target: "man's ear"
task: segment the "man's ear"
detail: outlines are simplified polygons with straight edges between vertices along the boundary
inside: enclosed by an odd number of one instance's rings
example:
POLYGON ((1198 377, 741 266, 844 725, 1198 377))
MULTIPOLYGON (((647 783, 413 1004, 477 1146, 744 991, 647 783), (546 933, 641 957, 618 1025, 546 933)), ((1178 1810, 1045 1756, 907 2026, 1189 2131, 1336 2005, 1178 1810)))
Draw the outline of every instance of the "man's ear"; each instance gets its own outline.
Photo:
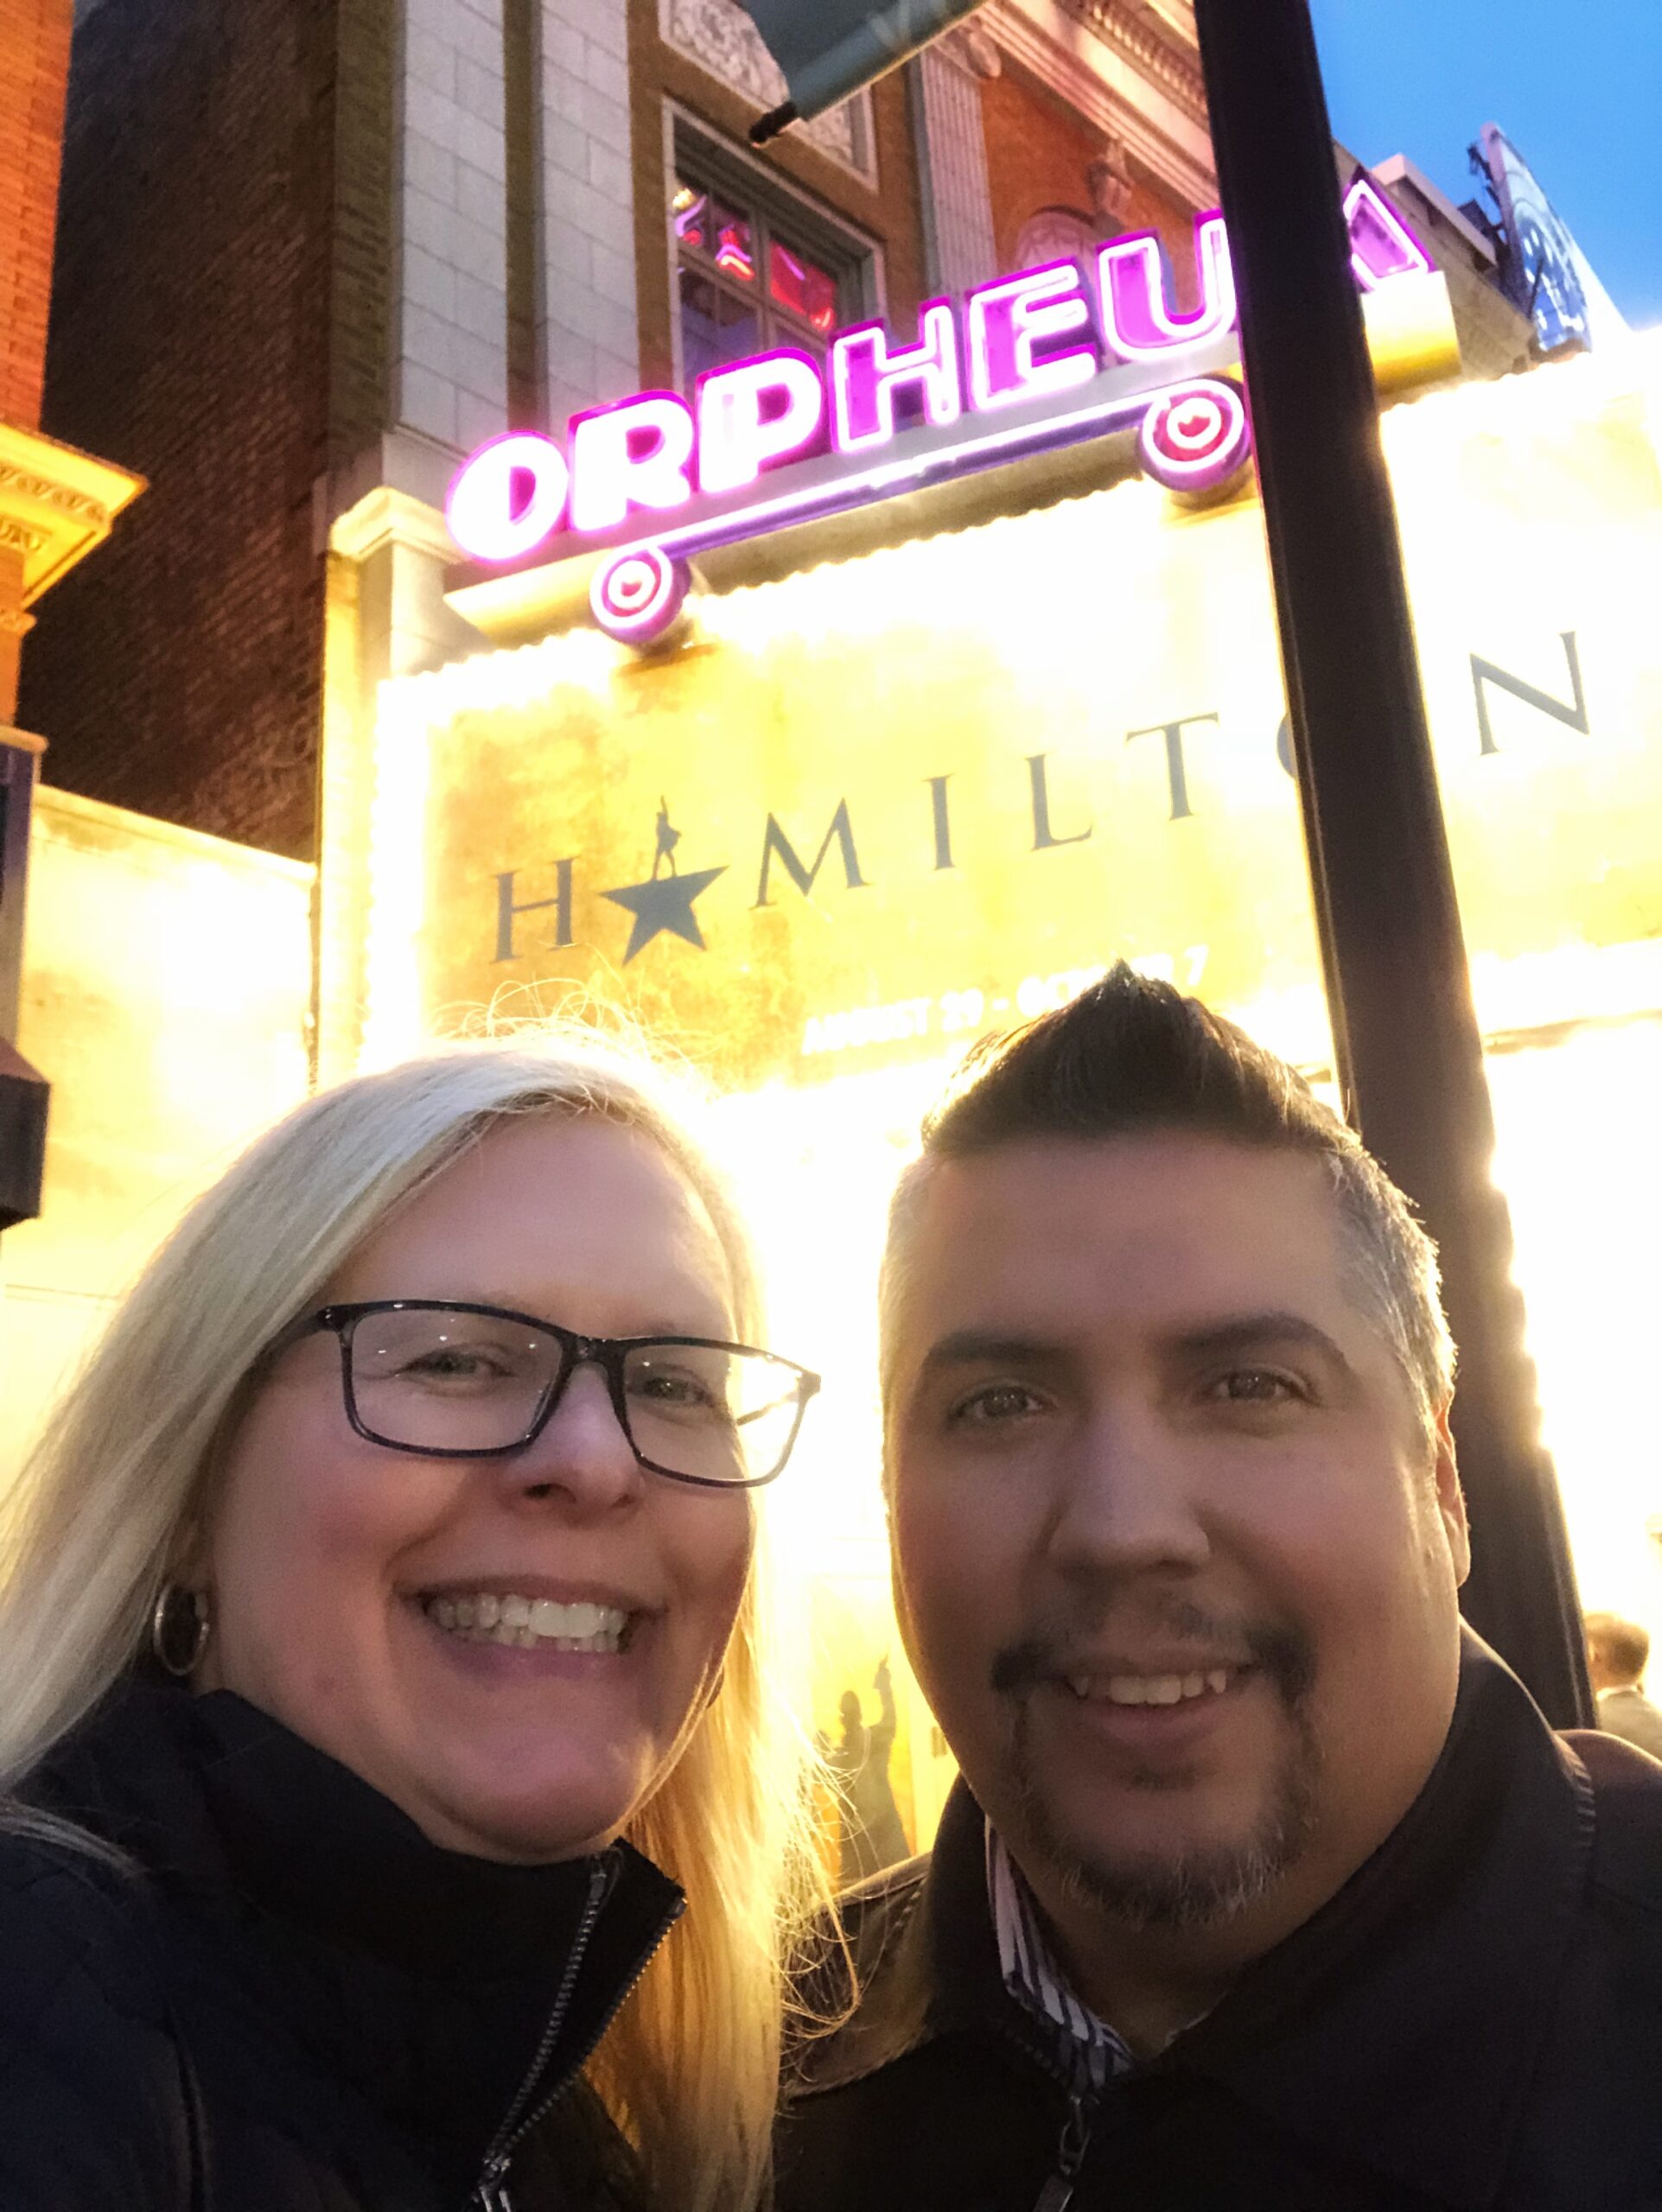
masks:
POLYGON ((1458 1475, 1455 1448, 1449 1422, 1452 1398, 1449 1398, 1435 1413, 1432 1427, 1434 1484, 1439 1516, 1442 1521, 1457 1586, 1463 1586, 1469 1573, 1471 1560, 1469 1529, 1464 1498, 1458 1475))

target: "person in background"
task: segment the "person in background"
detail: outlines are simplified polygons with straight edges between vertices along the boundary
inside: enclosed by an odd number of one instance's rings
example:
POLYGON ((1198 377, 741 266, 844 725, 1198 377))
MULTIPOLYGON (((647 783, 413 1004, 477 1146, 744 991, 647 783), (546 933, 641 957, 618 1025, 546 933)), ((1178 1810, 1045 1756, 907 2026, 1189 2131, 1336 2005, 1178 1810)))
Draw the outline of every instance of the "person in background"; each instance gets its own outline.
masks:
POLYGON ((1592 1612, 1584 1620, 1589 1678, 1597 1699, 1599 1726, 1662 1760, 1662 1711, 1643 1694, 1642 1681, 1650 1651, 1649 1634, 1640 1626, 1610 1612, 1592 1612))
POLYGON ((885 1656, 873 1677, 880 1704, 880 1720, 868 1726, 859 1692, 850 1688, 839 1699, 841 1738, 825 1751, 826 1764, 837 1789, 839 1875, 844 1887, 908 1857, 909 1848, 893 1791, 890 1767, 898 1724, 890 1668, 885 1656))
POLYGON ((1554 1735, 1517 1678, 1460 1620, 1468 1540, 1449 1421, 1454 1363, 1432 1245, 1380 1167, 1293 1071, 1210 1010, 1122 967, 1069 1006, 974 1056, 931 1120, 894 1201, 880 1301, 886 1458, 898 1620, 916 1675, 962 1768, 930 1857, 866 1883, 842 1904, 858 1982, 851 2016, 794 2054, 780 2145, 781 2212, 1654 2212, 1662 2193, 1662 1768, 1607 1734, 1554 1735))
POLYGON ((342 1084, 293 1113, 201 1198, 129 1297, 22 1480, 0 1596, 0 2203, 10 2212, 734 2212, 763 2199, 779 2048, 783 1934, 814 1893, 818 1857, 793 1719, 778 1689, 754 1491, 783 1466, 817 1378, 762 1348, 750 1247, 725 1190, 651 1071, 579 1035, 547 1033, 441 1053, 342 1084))

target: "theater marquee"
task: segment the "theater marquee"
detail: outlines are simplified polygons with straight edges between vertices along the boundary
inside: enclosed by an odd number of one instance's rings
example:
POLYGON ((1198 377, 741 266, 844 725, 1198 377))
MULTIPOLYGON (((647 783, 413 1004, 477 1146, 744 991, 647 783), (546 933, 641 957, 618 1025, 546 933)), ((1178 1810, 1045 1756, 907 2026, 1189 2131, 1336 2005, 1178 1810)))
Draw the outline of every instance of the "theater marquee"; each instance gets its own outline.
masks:
MULTIPOLYGON (((650 645, 676 626, 701 557, 1037 455, 1127 433, 1143 473, 1186 499, 1217 495, 1238 480, 1251 452, 1249 413, 1236 377, 1238 304, 1225 220, 1213 212, 1194 226, 1194 308, 1177 307, 1162 243, 1150 232, 1111 240, 1086 264, 1068 259, 999 277, 962 297, 924 302, 911 337, 871 324, 837 332, 824 361, 785 348, 706 372, 691 399, 657 391, 573 416, 564 442, 519 431, 488 442, 457 474, 447 504, 455 543, 486 569, 512 569, 520 579, 463 588, 454 603, 491 634, 524 629, 559 605, 581 558, 591 619, 614 639, 650 645)), ((1459 366, 1444 282, 1396 209, 1364 171, 1343 196, 1353 262, 1383 381, 1420 380, 1459 366)))
MULTIPOLYGON (((1059 999, 1122 953, 1239 1010, 1318 1009, 1305 1041, 1320 1056, 1318 976, 1258 511, 1251 496, 1186 513, 1155 483, 1137 481, 706 599, 694 641, 646 659, 588 627, 388 687, 381 712, 366 970, 377 1050, 494 1006, 526 1012, 577 986, 625 1003, 739 1089, 933 1057, 1059 999)), ((1566 947, 1654 946, 1662 934, 1662 883, 1652 826, 1662 815, 1662 650, 1641 580, 1659 572, 1662 493, 1643 405, 1590 363, 1430 396, 1385 417, 1423 662, 1470 944, 1487 961, 1543 963, 1566 947)))

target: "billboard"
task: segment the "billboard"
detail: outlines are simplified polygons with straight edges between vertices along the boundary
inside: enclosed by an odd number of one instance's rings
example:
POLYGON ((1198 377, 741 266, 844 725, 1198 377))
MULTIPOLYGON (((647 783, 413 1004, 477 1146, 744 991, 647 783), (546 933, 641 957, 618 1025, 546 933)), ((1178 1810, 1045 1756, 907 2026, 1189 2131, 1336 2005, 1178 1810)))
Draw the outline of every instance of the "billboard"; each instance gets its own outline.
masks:
POLYGON ((1532 319, 1540 351, 1548 355, 1570 346, 1591 351, 1628 334, 1628 327, 1571 234, 1517 150, 1496 125, 1487 124, 1481 134, 1481 154, 1498 204, 1510 249, 1506 259, 1507 289, 1518 306, 1532 319))

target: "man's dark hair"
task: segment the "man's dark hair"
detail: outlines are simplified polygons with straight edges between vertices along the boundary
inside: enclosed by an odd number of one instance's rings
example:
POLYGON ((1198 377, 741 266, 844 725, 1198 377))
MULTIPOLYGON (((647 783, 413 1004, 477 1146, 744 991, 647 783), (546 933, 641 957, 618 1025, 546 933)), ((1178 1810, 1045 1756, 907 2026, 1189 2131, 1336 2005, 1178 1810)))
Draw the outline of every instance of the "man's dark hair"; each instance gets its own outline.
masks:
POLYGON ((1067 1006, 976 1047, 922 1127, 921 1157, 903 1175, 891 1211, 882 1289, 885 1385, 892 1379, 895 1322, 903 1291, 907 1228, 934 1162, 973 1158, 1014 1143, 1040 1140, 1097 1141, 1171 1130, 1312 1155, 1327 1164, 1347 1238, 1351 1281, 1360 1304, 1386 1335, 1428 1425, 1451 1391, 1455 1354, 1440 1302, 1436 1249, 1401 1193, 1342 1120, 1317 1097, 1297 1071, 1202 1002, 1121 963, 1067 1006))
POLYGON ((1620 1677, 1623 1686, 1638 1682, 1646 1670, 1652 1641, 1645 1628, 1613 1613, 1597 1612, 1586 1615, 1584 1626, 1588 1642, 1601 1650, 1609 1672, 1620 1677))

